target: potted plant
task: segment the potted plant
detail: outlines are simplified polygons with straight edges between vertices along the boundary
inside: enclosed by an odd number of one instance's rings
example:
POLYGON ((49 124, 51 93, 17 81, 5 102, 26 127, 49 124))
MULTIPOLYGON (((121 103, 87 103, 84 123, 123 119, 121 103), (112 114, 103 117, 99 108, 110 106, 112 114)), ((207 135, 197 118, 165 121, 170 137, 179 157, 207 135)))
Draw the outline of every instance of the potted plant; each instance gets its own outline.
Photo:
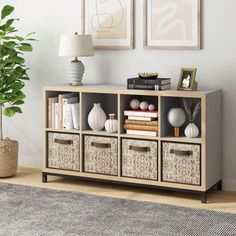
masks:
POLYGON ((14 7, 7 5, 1 10, 0 29, 0 177, 7 177, 15 175, 17 169, 18 157, 18 142, 13 140, 8 139, 3 139, 2 124, 2 115, 9 117, 13 116, 17 113, 22 113, 20 106, 24 103, 25 95, 22 91, 25 85, 25 81, 30 79, 27 73, 28 68, 26 68, 25 63, 23 56, 24 52, 30 52, 33 50, 31 45, 29 42, 35 40, 29 37, 34 33, 27 34, 29 35, 23 37, 16 35, 18 31, 16 29, 13 25, 15 21, 20 20, 13 18, 9 17, 14 10, 14 7))

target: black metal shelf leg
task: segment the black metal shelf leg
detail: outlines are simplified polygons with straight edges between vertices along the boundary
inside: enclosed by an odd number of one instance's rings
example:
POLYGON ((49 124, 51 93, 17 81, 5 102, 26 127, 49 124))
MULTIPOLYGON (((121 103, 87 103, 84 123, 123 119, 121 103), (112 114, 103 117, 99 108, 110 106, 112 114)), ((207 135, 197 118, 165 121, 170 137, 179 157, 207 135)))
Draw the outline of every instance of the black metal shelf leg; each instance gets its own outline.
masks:
POLYGON ((47 174, 46 173, 42 173, 42 181, 43 183, 47 183, 47 174))
POLYGON ((201 192, 201 203, 202 203, 206 204, 207 202, 207 192, 203 192, 202 194, 201 192))
POLYGON ((222 181, 223 180, 219 181, 218 186, 217 184, 217 189, 218 191, 222 191, 222 181))

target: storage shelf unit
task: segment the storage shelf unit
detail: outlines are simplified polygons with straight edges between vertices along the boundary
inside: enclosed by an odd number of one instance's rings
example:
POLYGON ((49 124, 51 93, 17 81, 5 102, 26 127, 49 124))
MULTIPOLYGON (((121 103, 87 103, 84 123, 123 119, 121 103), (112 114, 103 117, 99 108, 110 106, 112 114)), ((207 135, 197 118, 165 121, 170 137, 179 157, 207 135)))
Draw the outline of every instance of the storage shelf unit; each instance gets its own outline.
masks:
POLYGON ((207 192, 213 187, 217 185, 220 190, 221 186, 221 104, 221 91, 200 91, 188 92, 171 90, 163 91, 128 90, 122 86, 102 85, 97 86, 89 85, 79 87, 67 86, 52 86, 43 88, 43 160, 42 165, 43 177, 43 181, 47 182, 47 175, 53 175, 74 176, 82 178, 97 179, 104 181, 111 181, 121 183, 142 185, 160 188, 174 189, 194 192, 200 194, 202 198, 202 202, 206 202, 207 192), (126 134, 124 127, 124 110, 129 108, 129 101, 134 98, 144 100, 154 104, 158 109, 158 123, 159 131, 157 137, 152 137, 126 134), (57 96, 57 95, 70 92, 77 93, 79 98, 80 106, 80 130, 60 130, 48 128, 48 98, 57 96), (169 110, 174 107, 183 107, 183 98, 190 98, 195 102, 202 102, 201 110, 196 120, 196 123, 200 130, 200 134, 198 138, 186 138, 183 133, 184 129, 187 125, 187 121, 181 129, 181 137, 172 137, 173 128, 169 124, 167 120, 167 114, 169 110), (90 130, 87 121, 87 117, 94 104, 100 102, 106 114, 116 113, 119 125, 117 133, 111 134, 105 131, 97 132, 90 130), (72 167, 79 170, 70 170, 71 165, 65 165, 61 163, 55 163, 58 157, 63 163, 63 154, 60 150, 60 143, 56 148, 49 142, 53 142, 53 135, 57 136, 57 134, 64 135, 72 135, 71 137, 75 139, 74 144, 78 146, 79 150, 78 154, 72 156, 73 162, 79 163, 77 167, 72 167), (95 152, 86 149, 86 145, 91 145, 91 140, 99 141, 100 140, 112 141, 112 147, 117 153, 117 157, 112 157, 112 153, 105 150, 105 156, 99 156, 100 148, 95 152), (147 151, 134 153, 130 156, 131 150, 124 149, 127 142, 130 145, 143 146, 150 145, 147 151), (182 150, 189 149, 187 153, 191 153, 191 156, 186 155, 170 157, 168 145, 182 150), (112 159, 112 163, 117 166, 112 170, 102 168, 109 160, 109 154, 112 159), (175 160, 182 163, 176 166, 175 160), (57 153, 51 155, 59 155, 51 157, 49 153, 57 153), (50 148, 58 149, 49 152, 50 148), (171 178, 171 182, 164 180, 171 178))

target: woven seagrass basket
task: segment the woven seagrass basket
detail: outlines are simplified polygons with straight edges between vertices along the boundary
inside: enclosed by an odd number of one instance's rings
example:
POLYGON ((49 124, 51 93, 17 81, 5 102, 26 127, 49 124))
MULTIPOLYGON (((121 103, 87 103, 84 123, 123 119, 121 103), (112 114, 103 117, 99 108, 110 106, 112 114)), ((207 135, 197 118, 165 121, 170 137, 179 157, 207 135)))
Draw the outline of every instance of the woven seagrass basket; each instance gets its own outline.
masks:
POLYGON ((0 141, 0 178, 5 177, 10 177, 15 175, 17 170, 18 162, 18 142, 13 140, 7 139, 0 141))

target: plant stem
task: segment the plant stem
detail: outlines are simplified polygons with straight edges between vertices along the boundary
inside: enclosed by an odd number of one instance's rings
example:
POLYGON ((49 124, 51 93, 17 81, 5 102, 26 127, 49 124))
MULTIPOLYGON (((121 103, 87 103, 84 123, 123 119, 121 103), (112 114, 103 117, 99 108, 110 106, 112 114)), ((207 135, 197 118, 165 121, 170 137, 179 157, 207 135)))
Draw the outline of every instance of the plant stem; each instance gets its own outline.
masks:
POLYGON ((4 140, 3 139, 3 133, 2 120, 2 106, 0 106, 0 141, 4 140))

